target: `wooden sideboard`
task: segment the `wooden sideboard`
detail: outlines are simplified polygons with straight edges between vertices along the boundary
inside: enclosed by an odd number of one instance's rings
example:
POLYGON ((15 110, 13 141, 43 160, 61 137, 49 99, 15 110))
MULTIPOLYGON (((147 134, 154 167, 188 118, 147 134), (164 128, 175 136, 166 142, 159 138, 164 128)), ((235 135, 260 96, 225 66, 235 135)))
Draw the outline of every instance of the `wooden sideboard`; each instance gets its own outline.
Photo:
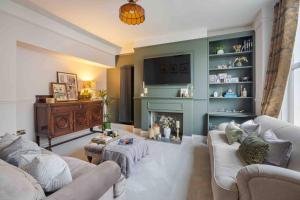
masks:
MULTIPOLYGON (((88 129, 92 132, 94 132, 92 127, 102 125, 103 119, 103 103, 100 101, 72 101, 68 102, 48 103, 45 102, 45 98, 48 96, 36 96, 36 102, 34 105, 35 114, 34 118, 35 122, 36 140, 39 146, 40 144, 40 137, 43 136, 47 137, 49 146, 47 148, 51 150, 52 145, 51 142, 52 139, 58 137, 82 130, 88 129)), ((58 143, 61 144, 68 141, 58 143)))

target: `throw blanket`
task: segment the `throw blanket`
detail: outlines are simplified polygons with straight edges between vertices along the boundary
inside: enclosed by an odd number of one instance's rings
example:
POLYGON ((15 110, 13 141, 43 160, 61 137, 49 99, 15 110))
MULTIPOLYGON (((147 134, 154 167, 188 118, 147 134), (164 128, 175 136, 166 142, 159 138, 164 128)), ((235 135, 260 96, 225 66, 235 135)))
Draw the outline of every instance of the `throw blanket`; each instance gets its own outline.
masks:
POLYGON ((132 135, 128 136, 127 134, 127 136, 123 136, 122 139, 129 138, 127 137, 133 138, 133 144, 124 145, 120 145, 118 144, 118 140, 111 143, 107 145, 104 149, 102 153, 102 161, 104 161, 111 160, 116 162, 120 166, 122 174, 127 178, 129 177, 134 168, 134 165, 144 157, 149 154, 149 150, 148 146, 145 141, 145 140, 137 138, 132 135))

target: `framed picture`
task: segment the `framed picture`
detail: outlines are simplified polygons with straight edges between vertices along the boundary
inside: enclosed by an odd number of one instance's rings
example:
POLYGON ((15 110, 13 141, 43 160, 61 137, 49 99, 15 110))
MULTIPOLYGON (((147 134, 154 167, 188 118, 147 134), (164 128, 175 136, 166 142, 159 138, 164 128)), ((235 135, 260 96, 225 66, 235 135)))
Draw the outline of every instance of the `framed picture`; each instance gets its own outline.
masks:
POLYGON ((68 101, 67 90, 66 84, 62 83, 51 83, 51 92, 56 101, 68 101))
POLYGON ((76 74, 61 72, 57 72, 57 82, 60 83, 65 83, 67 88, 67 94, 68 100, 78 100, 78 87, 77 76, 76 74))

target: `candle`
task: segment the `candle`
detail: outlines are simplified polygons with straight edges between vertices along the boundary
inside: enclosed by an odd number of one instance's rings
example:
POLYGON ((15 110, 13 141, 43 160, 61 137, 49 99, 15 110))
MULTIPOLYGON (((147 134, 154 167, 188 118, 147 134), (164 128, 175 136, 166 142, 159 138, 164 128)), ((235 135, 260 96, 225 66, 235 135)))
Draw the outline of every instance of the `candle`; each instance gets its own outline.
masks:
POLYGON ((176 121, 176 128, 178 128, 179 130, 180 126, 180 121, 176 121))
POLYGON ((145 88, 145 82, 143 80, 142 87, 145 88))
POLYGON ((148 88, 144 88, 144 94, 146 94, 147 96, 148 92, 148 88))

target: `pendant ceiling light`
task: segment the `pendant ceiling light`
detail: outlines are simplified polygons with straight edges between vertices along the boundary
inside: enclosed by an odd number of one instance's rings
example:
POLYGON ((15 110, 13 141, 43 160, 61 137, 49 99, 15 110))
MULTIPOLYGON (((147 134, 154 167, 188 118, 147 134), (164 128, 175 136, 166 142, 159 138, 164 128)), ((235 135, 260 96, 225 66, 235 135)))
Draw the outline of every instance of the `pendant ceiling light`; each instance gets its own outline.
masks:
POLYGON ((120 7, 119 13, 119 17, 121 21, 129 25, 138 25, 144 22, 145 20, 145 12, 143 8, 139 5, 138 5, 135 3, 139 0, 128 0, 129 3, 125 4, 120 7))

